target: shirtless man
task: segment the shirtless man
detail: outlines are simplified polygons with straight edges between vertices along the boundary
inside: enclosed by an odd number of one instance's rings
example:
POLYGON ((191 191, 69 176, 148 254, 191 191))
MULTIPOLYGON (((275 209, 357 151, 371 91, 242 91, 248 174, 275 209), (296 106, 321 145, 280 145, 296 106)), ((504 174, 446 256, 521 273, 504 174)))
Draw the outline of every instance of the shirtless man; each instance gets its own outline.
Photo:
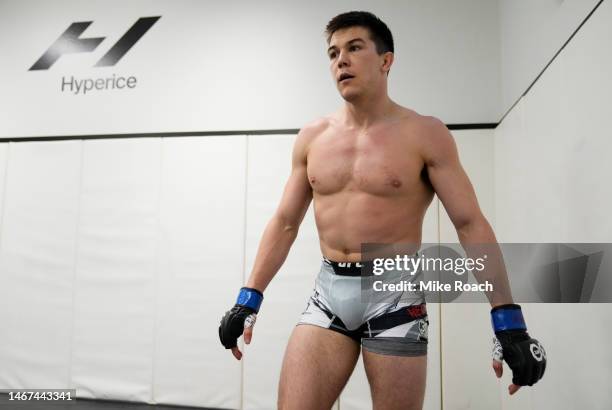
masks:
MULTIPOLYGON (((301 129, 295 142, 292 157, 292 170, 277 210, 265 229, 248 282, 241 290, 236 305, 222 319, 219 333, 222 344, 239 360, 242 354, 235 343, 244 330, 244 341, 250 344, 254 322, 266 288, 285 260, 309 205, 313 201, 323 263, 315 284, 315 291, 287 346, 280 379, 278 409, 330 409, 350 377, 361 350, 375 409, 422 409, 426 375, 427 317, 422 294, 405 295, 401 302, 370 306, 361 300, 359 269, 342 262, 361 262, 362 243, 421 243, 422 224, 426 210, 436 192, 456 228, 462 245, 497 243, 493 231, 481 212, 473 189, 459 161, 456 146, 446 126, 434 117, 423 116, 392 101, 387 95, 387 76, 394 60, 392 35, 386 25, 374 15, 364 12, 350 12, 334 17, 326 28, 331 73, 346 104, 336 112, 301 129)), ((532 385, 544 374, 545 356, 540 344, 527 335, 520 307, 513 304, 504 270, 501 291, 492 301, 492 317, 497 339, 493 367, 499 378, 502 371, 502 351, 514 374, 511 395, 522 385, 532 385), (527 357, 535 344, 540 359, 527 357)))

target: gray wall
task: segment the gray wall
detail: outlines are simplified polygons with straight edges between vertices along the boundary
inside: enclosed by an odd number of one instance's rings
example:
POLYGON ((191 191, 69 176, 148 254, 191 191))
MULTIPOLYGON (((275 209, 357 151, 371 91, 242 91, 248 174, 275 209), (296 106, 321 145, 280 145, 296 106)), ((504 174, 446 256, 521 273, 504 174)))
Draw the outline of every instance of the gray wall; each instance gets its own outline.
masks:
POLYGON ((440 1, 356 1, 314 2, 269 0, 256 2, 241 0, 226 2, 175 0, 158 1, 138 0, 120 3, 121 13, 107 1, 91 0, 86 2, 6 0, 0 3, 0 49, 3 59, 0 69, 0 82, 3 91, 0 95, 0 137, 156 132, 206 131, 299 128, 317 117, 335 110, 341 102, 330 73, 323 30, 329 19, 338 13, 354 9, 366 9, 380 15, 392 29, 396 40, 396 61, 390 75, 390 95, 398 102, 430 115, 436 115, 447 123, 495 122, 499 119, 499 76, 497 4, 488 0, 440 1), (33 71, 27 70, 71 23, 79 21, 93 21, 82 37, 107 37, 93 52, 64 55, 49 70, 33 71), (140 16, 163 16, 114 67, 92 67, 140 16), (113 75, 137 78, 136 88, 92 91, 84 95, 61 91, 62 81, 107 78, 113 75))
POLYGON ((522 94, 595 6, 600 0, 498 0, 499 6, 499 42, 501 75, 501 107, 503 112, 507 111, 522 94))
MULTIPOLYGON (((612 38, 612 3, 605 0, 592 16, 529 92, 516 106, 495 131, 495 197, 496 231, 499 240, 509 242, 599 242, 608 243, 612 241, 612 220, 608 206, 612 201, 612 188, 608 180, 612 172, 612 132, 609 125, 612 109, 609 98, 612 92, 610 42, 612 38)), ((550 362, 546 377, 536 388, 527 390, 512 401, 504 396, 504 409, 608 409, 612 404, 612 395, 608 387, 612 372, 612 357, 608 342, 612 325, 612 311, 609 304, 567 305, 538 304, 525 307, 527 324, 534 335, 546 345, 550 362)), ((610 293, 612 288, 609 272, 601 272, 595 285, 596 289, 610 293)), ((609 264, 610 255, 604 255, 609 264)))

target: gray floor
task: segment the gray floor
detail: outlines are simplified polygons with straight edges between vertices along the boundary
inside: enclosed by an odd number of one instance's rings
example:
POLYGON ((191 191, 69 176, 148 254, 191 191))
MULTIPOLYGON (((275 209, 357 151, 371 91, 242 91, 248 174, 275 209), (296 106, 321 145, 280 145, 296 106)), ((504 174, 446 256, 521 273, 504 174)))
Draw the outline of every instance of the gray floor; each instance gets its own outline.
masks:
POLYGON ((0 410, 93 410, 111 410, 115 409, 130 410, 222 410, 218 409, 195 407, 168 406, 166 405, 151 405, 125 402, 103 401, 84 399, 77 399, 71 402, 34 401, 10 401, 8 394, 0 394, 0 410))

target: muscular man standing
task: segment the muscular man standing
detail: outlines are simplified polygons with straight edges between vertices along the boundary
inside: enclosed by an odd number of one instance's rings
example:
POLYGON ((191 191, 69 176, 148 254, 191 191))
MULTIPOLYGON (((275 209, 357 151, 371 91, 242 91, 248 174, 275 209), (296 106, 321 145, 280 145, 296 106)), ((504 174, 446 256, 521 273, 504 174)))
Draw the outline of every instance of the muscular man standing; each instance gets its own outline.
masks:
MULTIPOLYGON (((278 403, 280 409, 330 409, 349 379, 361 350, 375 409, 422 409, 426 375, 427 316, 422 293, 404 294, 401 301, 370 305, 361 301, 360 266, 353 263, 362 261, 362 243, 405 243, 420 244, 424 215, 435 193, 440 198, 457 230, 461 244, 496 244, 494 233, 480 210, 473 188, 459 161, 456 146, 446 126, 437 118, 421 115, 392 101, 387 94, 387 78, 394 59, 393 37, 384 22, 368 12, 350 12, 335 16, 326 27, 330 70, 345 104, 337 111, 302 128, 297 136, 292 156, 292 170, 277 210, 265 229, 248 282, 241 290, 236 305, 223 317, 219 331, 221 341, 239 360, 242 355, 235 342, 244 330, 245 343, 250 343, 253 324, 266 288, 285 260, 309 205, 312 200, 323 259, 313 294, 301 319, 293 331, 285 354, 280 380, 278 403)), ((538 361, 527 357, 529 346, 538 342, 527 335, 519 306, 512 303, 504 271, 501 295, 491 301, 494 327, 498 340, 493 364, 496 374, 501 377, 502 354, 514 372, 513 384, 509 388, 512 394, 522 385, 532 385, 543 375, 545 359, 538 361)))

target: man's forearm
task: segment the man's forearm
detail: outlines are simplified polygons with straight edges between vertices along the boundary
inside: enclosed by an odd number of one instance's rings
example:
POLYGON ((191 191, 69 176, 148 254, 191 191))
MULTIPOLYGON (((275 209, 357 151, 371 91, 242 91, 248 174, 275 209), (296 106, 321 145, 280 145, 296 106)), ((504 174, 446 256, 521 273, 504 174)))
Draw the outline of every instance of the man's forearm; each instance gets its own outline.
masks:
POLYGON ((504 304, 513 303, 512 296, 502 252, 498 244, 492 228, 486 219, 483 217, 465 224, 457 229, 460 242, 469 257, 475 259, 484 257, 486 255, 485 269, 479 271, 475 269, 473 273, 479 283, 490 282, 493 286, 493 291, 485 293, 493 307, 504 304))
POLYGON ((283 264, 296 237, 298 232, 298 225, 287 224, 281 217, 274 216, 269 222, 262 236, 252 270, 248 280, 246 286, 257 289, 263 292, 283 264))

